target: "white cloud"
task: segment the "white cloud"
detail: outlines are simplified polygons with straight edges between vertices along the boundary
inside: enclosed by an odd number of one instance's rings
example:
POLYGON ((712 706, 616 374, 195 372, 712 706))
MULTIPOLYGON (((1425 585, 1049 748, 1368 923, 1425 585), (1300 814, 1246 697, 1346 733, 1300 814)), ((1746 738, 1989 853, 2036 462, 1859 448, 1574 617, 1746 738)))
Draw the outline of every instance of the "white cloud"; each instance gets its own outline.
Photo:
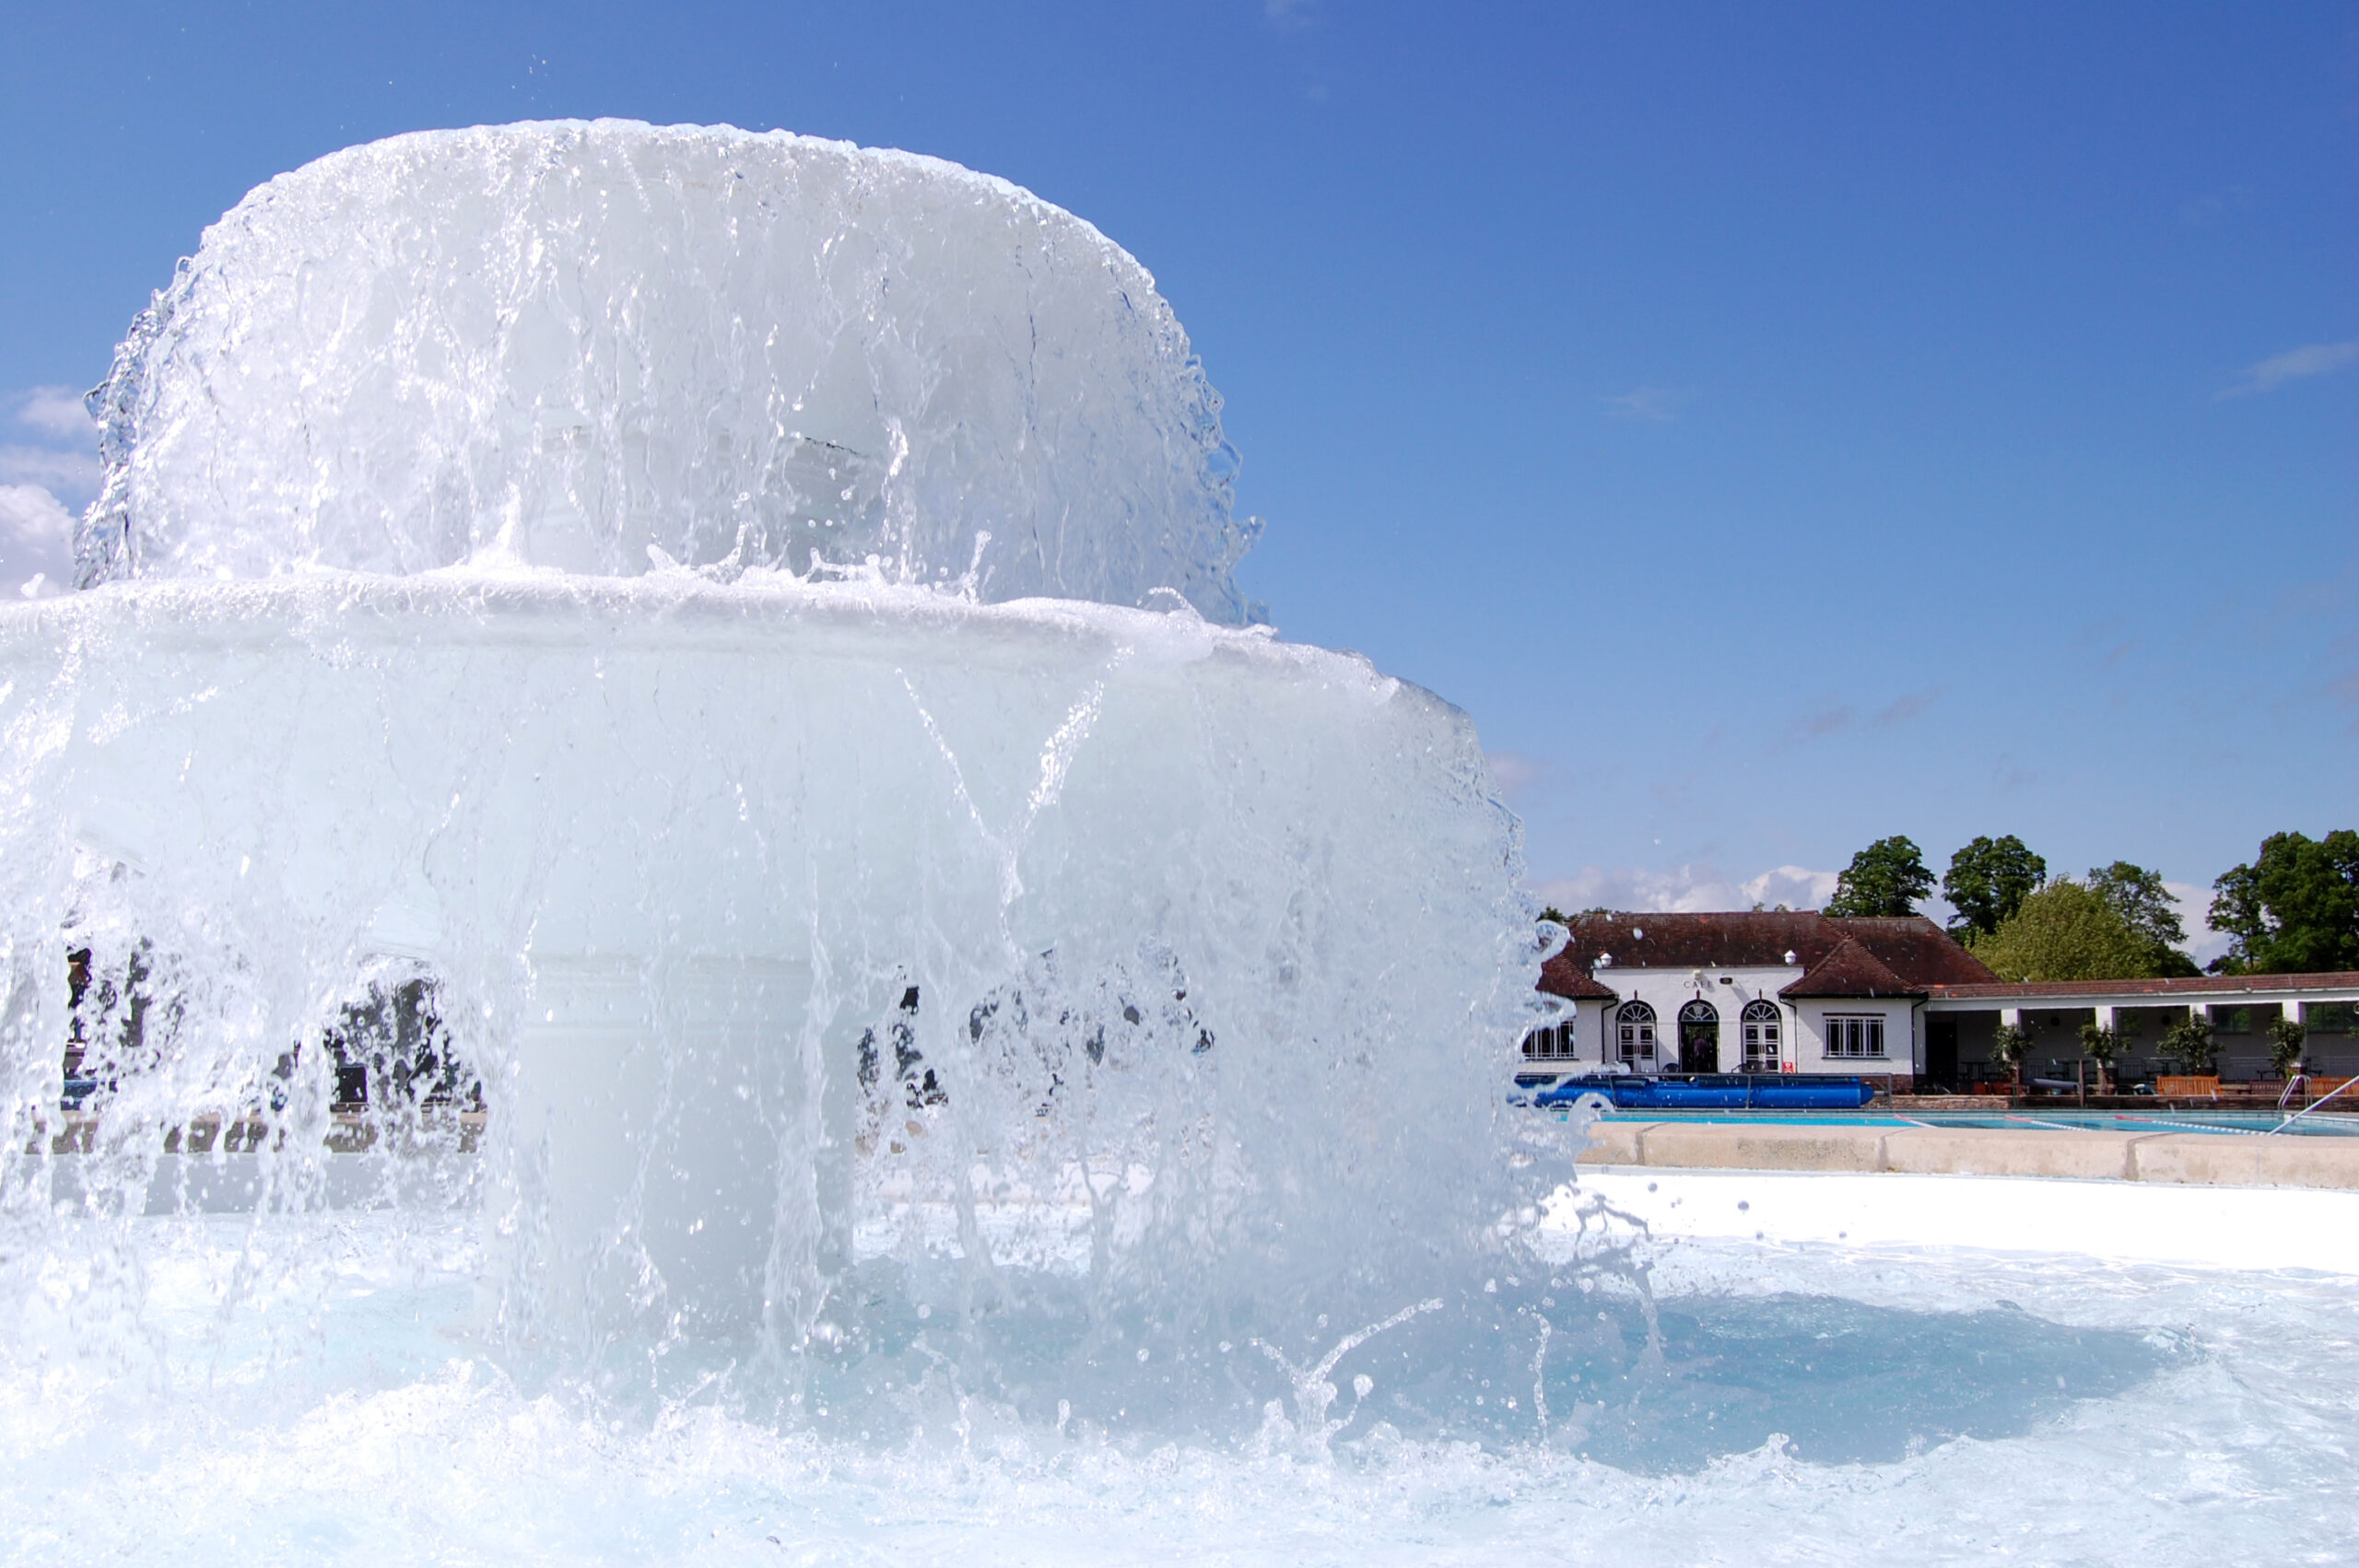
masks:
POLYGON ((2359 339, 2341 342, 2307 345, 2260 360, 2247 368, 2242 380, 2215 394, 2222 399, 2270 392, 2292 380, 2332 373, 2359 362, 2359 339))
POLYGON ((62 386, 42 386, 25 394, 16 415, 18 421, 53 439, 88 441, 93 439, 95 427, 80 394, 62 386))
POLYGON ((2212 892, 2212 888, 2165 881, 2163 886, 2177 905, 2182 925, 2189 937, 2187 950, 2197 965, 2205 966, 2227 952, 2231 939, 2225 934, 2213 930, 2207 919, 2212 892))
POLYGON ((62 588, 69 578, 73 516, 56 497, 39 486, 0 485, 0 590, 32 596, 62 588))
POLYGON ((1795 908, 1816 908, 1833 895, 1838 873, 1788 865, 1743 880, 1715 867, 1690 864, 1661 870, 1588 867, 1571 876, 1550 879, 1533 885, 1534 897, 1568 913, 1599 907, 1617 910, 1690 912, 1746 910, 1758 904, 1772 907, 1781 903, 1795 908))
POLYGON ((1266 20, 1282 27, 1297 27, 1306 25, 1316 18, 1319 0, 1264 0, 1263 9, 1266 20))
POLYGON ((1511 803, 1527 795, 1550 774, 1550 766, 1543 759, 1515 751, 1486 752, 1485 758, 1501 799, 1511 803))
POLYGON ((98 488, 101 468, 95 452, 62 451, 20 445, 0 446, 0 486, 38 486, 50 491, 94 496, 98 488))
POLYGON ((1677 420, 1680 407, 1689 395, 1677 388, 1642 387, 1622 394, 1608 396, 1601 400, 1614 417, 1647 422, 1672 422, 1677 420))

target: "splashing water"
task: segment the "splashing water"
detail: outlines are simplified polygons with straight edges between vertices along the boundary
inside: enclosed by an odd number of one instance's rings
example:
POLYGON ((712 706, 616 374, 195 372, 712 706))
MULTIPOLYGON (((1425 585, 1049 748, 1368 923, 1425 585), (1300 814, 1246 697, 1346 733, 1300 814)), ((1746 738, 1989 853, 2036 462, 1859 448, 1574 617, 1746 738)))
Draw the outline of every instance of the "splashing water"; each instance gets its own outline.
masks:
POLYGON ((201 1559, 860 1561, 1218 1554, 1290 1562, 1478 1541, 1502 1501, 1525 1556, 1572 1499, 1623 1538, 1695 1476, 1740 1499, 1784 1495, 1803 1462, 1913 1474, 1977 1444, 2034 1445, 2083 1406, 2205 1377, 2223 1352, 2188 1332, 2088 1320, 2071 1289, 2006 1282, 2051 1317, 2003 1306, 1966 1263, 1912 1303, 1872 1302, 1840 1271, 1729 1254, 1664 1292, 1644 1245, 1598 1203, 1556 1205, 1581 1130, 1506 1108, 1502 1070, 1541 1004, 1517 839, 1463 714, 1353 657, 1284 644, 1247 621, 1218 403, 1144 269, 1085 224, 1011 187, 933 161, 792 137, 597 123, 414 135, 339 154, 262 187, 223 219, 137 323, 98 393, 108 479, 78 541, 84 593, 0 612, 0 1305, 10 1315, 0 1391, 0 1534, 24 1560, 128 1550, 201 1559))

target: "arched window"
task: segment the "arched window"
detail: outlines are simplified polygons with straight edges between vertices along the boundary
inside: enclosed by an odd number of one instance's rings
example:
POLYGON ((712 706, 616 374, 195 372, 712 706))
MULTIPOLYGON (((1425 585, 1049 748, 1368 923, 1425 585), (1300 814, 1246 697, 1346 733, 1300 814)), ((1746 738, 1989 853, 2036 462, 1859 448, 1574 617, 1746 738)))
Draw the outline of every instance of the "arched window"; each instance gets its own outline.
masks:
POLYGON ((1626 1064, 1643 1062, 1650 1063, 1654 1060, 1656 1015, 1650 1004, 1634 1000, 1621 1005, 1616 1013, 1616 1034, 1619 1060, 1626 1064))
POLYGON ((1712 1003, 1698 998, 1682 1006, 1679 1016, 1680 1071, 1692 1073, 1710 1073, 1719 1071, 1719 1016, 1712 1003))
POLYGON ((1777 1004, 1757 1000, 1747 1004, 1743 1011, 1741 1021, 1745 1071, 1777 1071, 1781 1057, 1782 1020, 1777 1004))

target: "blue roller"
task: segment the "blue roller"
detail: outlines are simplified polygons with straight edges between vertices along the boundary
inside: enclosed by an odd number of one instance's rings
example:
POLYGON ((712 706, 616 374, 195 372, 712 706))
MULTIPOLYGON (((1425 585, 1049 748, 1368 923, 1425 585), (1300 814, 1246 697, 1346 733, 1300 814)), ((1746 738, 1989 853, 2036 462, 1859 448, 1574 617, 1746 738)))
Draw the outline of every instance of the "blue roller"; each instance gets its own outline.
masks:
POLYGON ((1587 1094, 1602 1094, 1617 1109, 1691 1110, 1699 1109, 1857 1109, 1871 1104, 1877 1091, 1860 1078, 1755 1074, 1727 1074, 1668 1077, 1599 1074, 1565 1078, 1535 1092, 1510 1095, 1511 1102, 1544 1108, 1569 1107, 1587 1094))

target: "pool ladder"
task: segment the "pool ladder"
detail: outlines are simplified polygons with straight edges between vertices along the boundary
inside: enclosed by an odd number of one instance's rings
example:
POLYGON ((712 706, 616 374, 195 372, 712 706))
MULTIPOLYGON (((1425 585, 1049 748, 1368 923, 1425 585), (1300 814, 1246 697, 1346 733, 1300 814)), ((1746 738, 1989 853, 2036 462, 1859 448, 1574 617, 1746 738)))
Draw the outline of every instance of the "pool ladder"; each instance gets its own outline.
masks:
MULTIPOLYGON (((2295 1121, 2324 1106, 2351 1087, 2353 1082, 2359 1082, 2359 1078, 2346 1078, 2344 1082, 2312 1104, 2284 1117, 2271 1131, 2280 1133, 2295 1121)), ((2306 1083, 2307 1075, 2298 1075, 2289 1082, 2281 1095, 2278 1109, 2283 1110, 2289 1102, 2297 1083, 2306 1083)))

